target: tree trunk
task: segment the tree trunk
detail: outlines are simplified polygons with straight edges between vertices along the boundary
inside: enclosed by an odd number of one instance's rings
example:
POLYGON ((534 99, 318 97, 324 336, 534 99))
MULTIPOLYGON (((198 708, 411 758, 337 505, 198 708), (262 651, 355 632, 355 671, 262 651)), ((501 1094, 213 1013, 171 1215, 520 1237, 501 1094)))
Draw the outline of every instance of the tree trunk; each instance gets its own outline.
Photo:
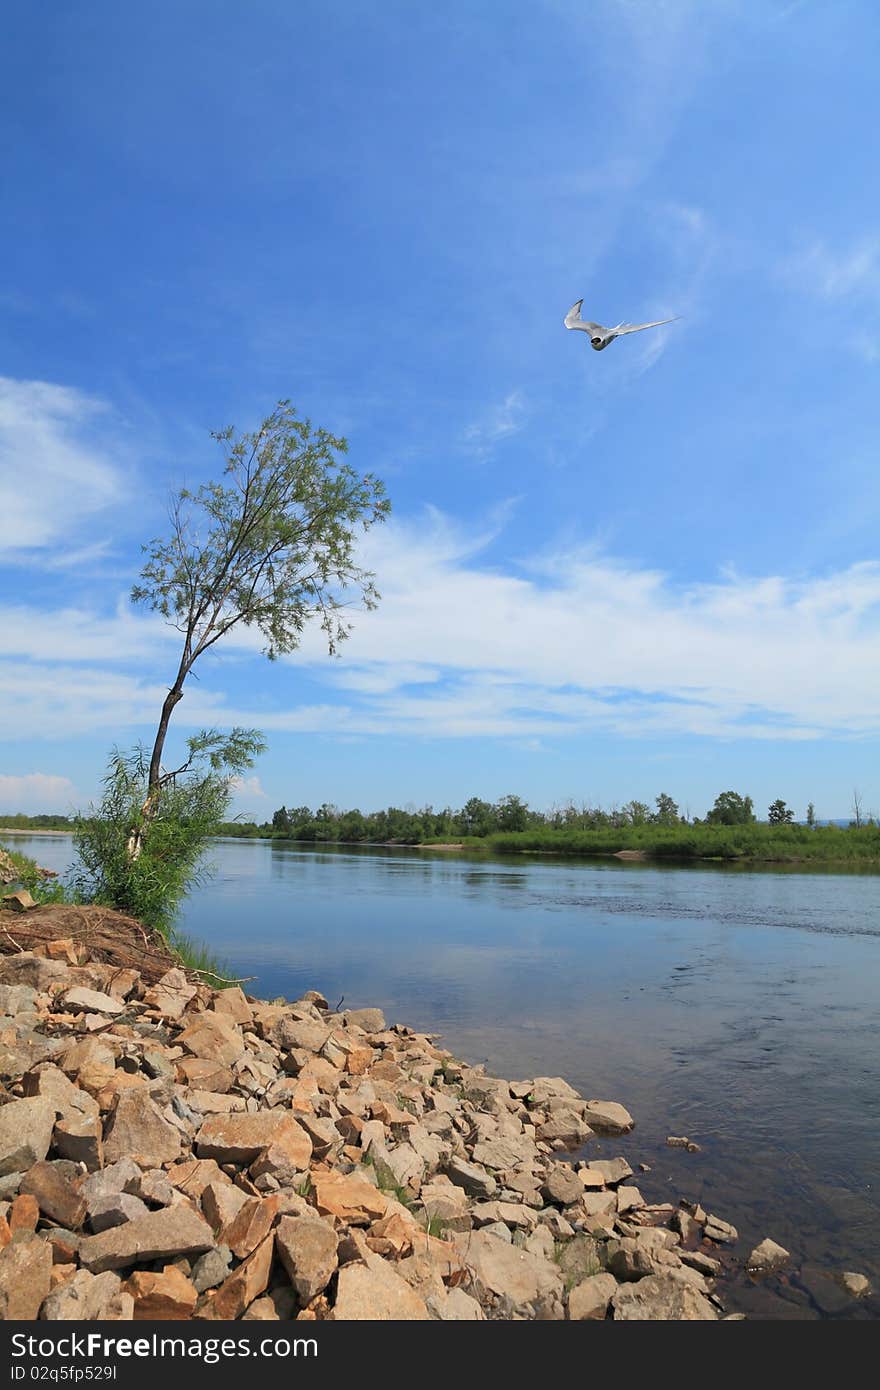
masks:
POLYGON ((184 679, 179 675, 174 687, 170 690, 164 702, 150 761, 147 796, 141 810, 139 823, 132 829, 128 842, 127 851, 130 862, 135 862, 142 852, 145 834, 148 826, 157 813, 161 789, 161 760, 171 716, 176 705, 183 697, 182 685, 184 679))

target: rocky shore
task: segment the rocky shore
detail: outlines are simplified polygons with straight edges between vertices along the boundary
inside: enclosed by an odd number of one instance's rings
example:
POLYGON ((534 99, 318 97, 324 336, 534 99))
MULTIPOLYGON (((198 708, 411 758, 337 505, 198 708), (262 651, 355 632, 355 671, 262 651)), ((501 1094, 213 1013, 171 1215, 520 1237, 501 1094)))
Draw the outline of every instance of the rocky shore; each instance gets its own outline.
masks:
MULTIPOLYGON (((336 1011, 314 990, 295 1002, 249 999, 238 986, 215 991, 175 966, 158 978, 109 961, 71 936, 0 956, 0 1313, 9 1319, 521 1320, 525 1319, 706 1320, 724 1318, 724 1273, 738 1234, 724 1219, 691 1203, 652 1205, 644 1200, 629 1162, 614 1155, 613 1137, 630 1131, 634 1120, 618 1102, 582 1098, 559 1076, 500 1081, 456 1060, 430 1037, 387 1022, 377 1008, 336 1011)), ((761 1257, 776 1262, 787 1253, 768 1246, 761 1257)))

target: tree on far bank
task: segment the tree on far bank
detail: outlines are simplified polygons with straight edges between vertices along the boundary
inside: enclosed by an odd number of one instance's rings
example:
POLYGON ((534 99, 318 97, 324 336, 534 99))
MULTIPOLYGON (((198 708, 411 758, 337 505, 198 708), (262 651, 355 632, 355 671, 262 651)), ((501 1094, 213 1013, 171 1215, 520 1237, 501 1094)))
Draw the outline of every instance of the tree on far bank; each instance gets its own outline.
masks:
POLYGON ((679 808, 671 796, 662 792, 655 800, 656 809, 651 818, 655 824, 675 825, 680 822, 679 808))
POLYGON ((755 819, 752 797, 743 796, 733 791, 724 791, 717 797, 713 807, 706 815, 706 824, 741 825, 753 823, 755 819))
POLYGON ((768 823, 772 825, 776 825, 792 823, 794 816, 793 811, 787 807, 785 801, 781 799, 778 799, 768 807, 768 823))
POLYGON ((806 823, 809 828, 815 828, 816 824, 815 808, 813 803, 811 802, 807 805, 806 818, 806 823))
POLYGON ((225 457, 224 481, 206 483, 193 493, 184 487, 171 502, 171 534, 144 547, 147 558, 131 599, 158 613, 182 635, 182 645, 176 673, 163 703, 149 760, 146 795, 128 841, 131 860, 139 855, 163 793, 199 756, 207 759, 213 772, 235 773, 251 763, 264 744, 256 732, 236 728, 230 735, 207 729, 190 741, 190 757, 179 769, 165 770, 162 760, 171 717, 197 660, 236 628, 249 630, 262 637, 264 654, 271 660, 296 649, 309 622, 320 621, 331 656, 349 633, 348 611, 356 600, 369 610, 379 601, 373 574, 357 564, 357 534, 386 517, 389 507, 382 483, 369 473, 362 476, 340 458, 347 450, 346 441, 299 419, 289 402, 281 402, 256 431, 238 435, 232 427, 213 434, 225 457))

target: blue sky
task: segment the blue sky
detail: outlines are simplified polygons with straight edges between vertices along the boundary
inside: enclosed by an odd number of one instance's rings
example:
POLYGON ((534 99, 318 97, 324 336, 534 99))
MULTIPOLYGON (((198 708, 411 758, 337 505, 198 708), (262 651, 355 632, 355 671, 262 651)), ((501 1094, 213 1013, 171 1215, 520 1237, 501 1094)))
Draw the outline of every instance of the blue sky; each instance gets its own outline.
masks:
POLYGON ((149 7, 12 2, 5 11, 2 68, 5 190, 0 227, 0 810, 64 810, 93 796, 109 745, 149 738, 176 663, 174 636, 126 602, 143 542, 165 530, 168 491, 218 472, 211 428, 253 428, 280 397, 350 441, 350 462, 385 479, 395 512, 364 549, 384 597, 378 612, 360 617, 340 660, 328 659, 315 632, 291 661, 266 664, 249 634, 205 661, 174 716, 177 739, 204 723, 258 725, 271 746, 237 796, 237 810, 263 818, 279 804, 444 804, 517 792, 539 807, 574 798, 609 805, 666 791, 699 815, 725 787, 845 816, 857 786, 867 807, 880 807, 880 579, 877 435, 880 374, 880 189, 871 134, 877 123, 880 10, 869 0, 501 0, 426 2, 155 0, 149 7), (594 352, 561 319, 581 295, 585 314, 610 323, 683 315, 681 321, 594 352))

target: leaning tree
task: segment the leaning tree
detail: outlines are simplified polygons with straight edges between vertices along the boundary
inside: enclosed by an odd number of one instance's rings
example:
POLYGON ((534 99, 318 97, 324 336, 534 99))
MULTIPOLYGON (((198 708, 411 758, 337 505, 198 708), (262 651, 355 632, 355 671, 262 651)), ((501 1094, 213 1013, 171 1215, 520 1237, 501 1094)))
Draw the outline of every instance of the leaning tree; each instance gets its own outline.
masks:
POLYGON ((257 732, 205 730, 188 740, 188 757, 180 767, 165 769, 162 757, 173 711, 184 695, 184 686, 199 659, 233 630, 246 628, 262 637, 264 654, 271 660, 297 649, 307 624, 319 620, 331 656, 350 632, 349 610, 356 605, 371 609, 379 601, 373 574, 358 563, 358 534, 386 517, 390 508, 382 482, 370 473, 361 475, 346 462, 347 442, 299 418, 289 402, 282 401, 255 432, 239 434, 232 427, 213 434, 225 456, 223 480, 180 491, 172 499, 170 534, 143 547, 147 557, 131 599, 157 612, 181 634, 182 642, 176 674, 164 700, 149 760, 146 795, 128 842, 130 859, 138 858, 165 789, 197 762, 207 759, 212 768, 234 772, 249 764, 264 744, 257 732))

